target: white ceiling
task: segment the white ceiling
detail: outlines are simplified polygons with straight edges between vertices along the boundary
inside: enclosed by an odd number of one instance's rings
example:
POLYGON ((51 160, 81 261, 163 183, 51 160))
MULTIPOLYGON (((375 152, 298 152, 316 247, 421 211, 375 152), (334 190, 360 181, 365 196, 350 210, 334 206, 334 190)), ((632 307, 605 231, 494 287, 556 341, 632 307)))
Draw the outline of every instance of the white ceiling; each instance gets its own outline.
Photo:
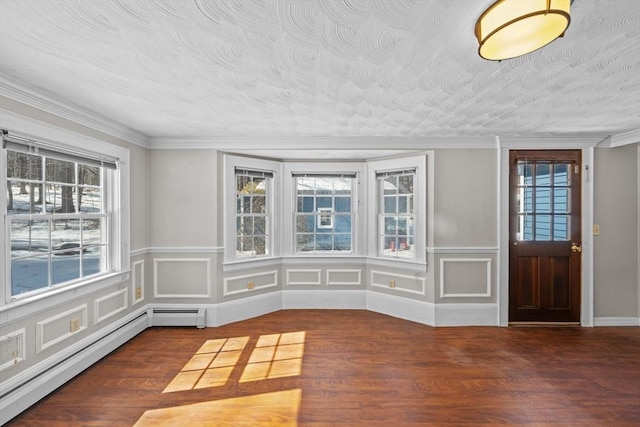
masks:
POLYGON ((367 137, 390 137, 411 140, 470 140, 509 136, 544 137, 580 136, 602 138, 640 129, 640 1, 631 0, 576 0, 572 6, 572 22, 564 37, 529 55, 498 63, 479 58, 474 33, 475 20, 493 0, 218 0, 0 0, 0 76, 98 114, 149 137, 152 145, 243 137, 254 142, 253 153, 266 154, 274 140, 321 141, 325 138, 365 141, 357 150, 391 148, 384 138, 373 138, 367 147, 367 137))

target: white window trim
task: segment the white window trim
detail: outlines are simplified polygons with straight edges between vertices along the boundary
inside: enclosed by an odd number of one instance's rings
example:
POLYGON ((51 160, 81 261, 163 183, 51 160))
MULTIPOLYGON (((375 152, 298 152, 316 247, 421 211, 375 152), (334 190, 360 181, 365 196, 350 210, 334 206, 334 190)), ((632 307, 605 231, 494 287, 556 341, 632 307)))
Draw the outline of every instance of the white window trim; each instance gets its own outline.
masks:
POLYGON ((283 197, 282 212, 287 213, 283 216, 283 230, 285 238, 282 243, 283 247, 283 256, 305 258, 332 257, 361 257, 364 250, 364 233, 365 225, 364 209, 360 209, 365 193, 363 179, 365 175, 366 162, 346 162, 334 163, 312 162, 286 162, 283 169, 283 197), (353 221, 352 228, 352 249, 351 253, 314 252, 309 254, 295 253, 295 220, 297 200, 294 174, 319 174, 336 175, 357 173, 352 190, 353 221))
MULTIPOLYGON (((71 283, 67 286, 56 286, 38 293, 22 296, 11 297, 9 272, 7 268, 7 258, 10 253, 9 243, 6 234, 7 221, 4 215, 0 234, 5 245, 0 245, 0 250, 2 286, 0 288, 0 312, 20 306, 38 302, 67 291, 77 292, 78 287, 97 286, 104 280, 112 281, 113 277, 122 274, 127 275, 130 269, 130 192, 129 149, 50 124, 29 119, 19 115, 3 113, 0 117, 0 128, 9 130, 12 135, 47 143, 53 146, 80 152, 99 153, 118 159, 118 168, 115 173, 107 175, 114 177, 104 184, 112 192, 107 199, 109 204, 107 208, 112 214, 110 231, 112 271, 102 275, 71 283)), ((0 170, 4 178, 6 174, 6 156, 4 150, 0 156, 0 170)), ((0 204, 7 206, 6 181, 4 181, 4 189, 0 195, 0 204)))
POLYGON ((369 161, 367 165, 369 186, 368 195, 367 235, 368 239, 367 246, 368 250, 367 257, 391 262, 417 264, 425 267, 427 263, 427 247, 432 247, 433 225, 433 152, 428 151, 409 156, 398 158, 369 161), (378 204, 379 199, 377 173, 408 169, 416 168, 414 187, 414 236, 415 258, 388 257, 379 255, 380 234, 378 204))
POLYGON ((280 256, 281 250, 278 236, 281 229, 281 217, 278 213, 280 208, 279 201, 279 195, 281 191, 281 162, 224 154, 224 163, 223 197, 224 203, 223 221, 224 227, 223 237, 224 245, 224 265, 239 263, 264 261, 280 256), (240 169, 272 171, 273 173, 267 204, 270 208, 268 226, 269 239, 268 248, 268 254, 263 256, 241 257, 236 256, 236 181, 235 174, 236 168, 240 169))

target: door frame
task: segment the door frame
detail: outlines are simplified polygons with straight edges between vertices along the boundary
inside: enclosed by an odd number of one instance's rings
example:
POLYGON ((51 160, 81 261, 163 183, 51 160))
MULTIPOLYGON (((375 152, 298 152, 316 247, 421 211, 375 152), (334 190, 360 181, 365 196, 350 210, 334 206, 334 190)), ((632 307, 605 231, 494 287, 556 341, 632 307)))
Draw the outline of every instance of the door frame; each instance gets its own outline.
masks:
POLYGON ((593 169, 594 149, 599 141, 592 138, 573 138, 545 139, 541 141, 521 141, 516 138, 508 139, 502 139, 498 141, 498 178, 499 182, 498 213, 498 232, 499 254, 498 264, 499 278, 497 290, 498 306, 498 326, 508 326, 509 318, 509 172, 509 150, 525 150, 580 149, 582 153, 582 191, 581 198, 582 220, 581 230, 582 234, 581 293, 580 326, 592 328, 594 315, 593 310, 593 205, 593 169))

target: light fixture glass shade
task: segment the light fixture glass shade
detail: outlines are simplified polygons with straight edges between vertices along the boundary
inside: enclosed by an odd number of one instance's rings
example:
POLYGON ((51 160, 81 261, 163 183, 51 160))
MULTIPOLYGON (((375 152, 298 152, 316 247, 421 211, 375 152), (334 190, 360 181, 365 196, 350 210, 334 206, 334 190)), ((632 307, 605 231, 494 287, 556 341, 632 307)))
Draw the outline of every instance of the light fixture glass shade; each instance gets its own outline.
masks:
POLYGON ((476 23, 475 31, 479 44, 478 55, 489 60, 500 60, 514 58, 534 51, 548 44, 557 38, 563 36, 570 23, 570 6, 571 0, 498 0, 481 15, 476 23))

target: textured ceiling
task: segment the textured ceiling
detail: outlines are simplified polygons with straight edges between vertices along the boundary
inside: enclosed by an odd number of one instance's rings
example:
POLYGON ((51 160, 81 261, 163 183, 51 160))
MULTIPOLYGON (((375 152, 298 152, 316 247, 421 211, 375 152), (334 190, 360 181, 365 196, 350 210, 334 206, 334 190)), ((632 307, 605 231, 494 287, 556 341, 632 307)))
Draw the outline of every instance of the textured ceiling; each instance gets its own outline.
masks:
POLYGON ((619 134, 640 128, 640 0, 575 0, 572 7, 572 22, 564 37, 530 55, 502 62, 489 62, 479 58, 473 30, 476 19, 493 1, 453 0, 298 0, 0 0, 0 73, 25 85, 90 110, 153 138, 272 137, 381 137, 464 138, 502 136, 603 136, 619 134))

